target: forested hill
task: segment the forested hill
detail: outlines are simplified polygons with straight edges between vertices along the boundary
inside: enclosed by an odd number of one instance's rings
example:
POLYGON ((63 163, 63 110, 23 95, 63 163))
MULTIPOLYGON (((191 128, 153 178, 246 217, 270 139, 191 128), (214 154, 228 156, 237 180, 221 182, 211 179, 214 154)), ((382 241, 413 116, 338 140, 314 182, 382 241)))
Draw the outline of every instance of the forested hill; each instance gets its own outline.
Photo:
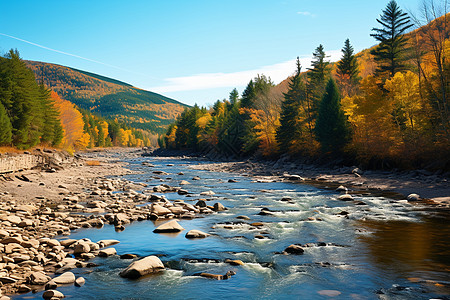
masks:
POLYGON ((91 73, 59 65, 42 62, 32 61, 26 61, 27 66, 34 72, 38 81, 42 80, 44 84, 56 92, 64 99, 69 101, 75 104, 79 107, 101 115, 101 116, 112 119, 116 119, 133 127, 151 131, 155 133, 161 133, 165 131, 167 127, 187 106, 177 101, 156 93, 136 88, 129 84, 114 79, 91 73))

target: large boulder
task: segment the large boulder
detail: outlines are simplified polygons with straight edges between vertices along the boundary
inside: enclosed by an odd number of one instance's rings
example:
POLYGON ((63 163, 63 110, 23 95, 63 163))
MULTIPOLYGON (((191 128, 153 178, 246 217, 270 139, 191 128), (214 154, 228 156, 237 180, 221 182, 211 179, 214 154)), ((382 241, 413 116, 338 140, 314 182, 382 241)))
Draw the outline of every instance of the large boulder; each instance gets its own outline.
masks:
POLYGON ((157 204, 152 204, 151 213, 159 216, 166 215, 172 213, 169 209, 157 204))
POLYGON ((49 281, 52 279, 49 276, 45 275, 45 273, 41 271, 37 271, 30 274, 30 275, 28 278, 28 283, 32 285, 44 285, 49 281))
POLYGON ((133 262, 125 269, 119 274, 122 277, 128 278, 135 279, 148 274, 158 272, 164 270, 164 265, 158 257, 154 256, 149 256, 133 262))
POLYGON ((283 251, 288 254, 292 254, 299 255, 304 253, 304 249, 299 245, 293 244, 289 246, 283 251))
POLYGON ((179 232, 184 230, 184 229, 181 225, 180 226, 176 220, 172 220, 170 221, 165 223, 157 227, 153 232, 158 233, 179 232))
POLYGON ((65 297, 62 293, 56 290, 48 290, 44 292, 42 296, 45 299, 61 299, 65 297))

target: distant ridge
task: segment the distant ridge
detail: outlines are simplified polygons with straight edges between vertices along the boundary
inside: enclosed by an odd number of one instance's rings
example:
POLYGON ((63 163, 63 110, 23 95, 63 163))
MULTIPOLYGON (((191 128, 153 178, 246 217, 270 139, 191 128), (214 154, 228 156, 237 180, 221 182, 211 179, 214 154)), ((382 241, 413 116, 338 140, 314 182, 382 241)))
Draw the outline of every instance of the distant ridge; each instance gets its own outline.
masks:
POLYGON ((35 61, 25 61, 28 67, 34 71, 37 81, 43 81, 45 85, 49 87, 56 92, 64 99, 69 101, 75 104, 79 107, 100 115, 104 117, 118 120, 124 122, 133 127, 150 131, 154 133, 163 133, 166 129, 184 109, 189 106, 175 100, 153 92, 140 89, 121 81, 93 73, 55 64, 35 61))

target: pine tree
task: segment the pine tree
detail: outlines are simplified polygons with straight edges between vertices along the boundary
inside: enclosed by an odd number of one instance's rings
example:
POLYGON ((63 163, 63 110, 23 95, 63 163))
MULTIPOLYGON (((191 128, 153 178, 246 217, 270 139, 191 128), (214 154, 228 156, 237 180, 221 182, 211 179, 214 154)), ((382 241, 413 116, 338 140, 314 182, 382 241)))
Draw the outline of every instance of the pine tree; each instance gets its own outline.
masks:
POLYGON ((330 152, 339 153, 342 149, 349 139, 349 130, 348 123, 340 104, 340 97, 338 89, 333 79, 331 77, 327 84, 325 93, 320 103, 315 131, 317 139, 321 145, 323 152, 330 152))
POLYGON ((0 100, 0 145, 6 145, 11 143, 12 139, 12 126, 6 110, 0 100))
POLYGON ((311 80, 318 84, 323 84, 326 80, 326 78, 329 72, 329 62, 325 60, 327 56, 326 56, 323 45, 321 43, 315 50, 313 54, 313 59, 311 63, 312 67, 307 69, 311 72, 308 73, 311 80))
POLYGON ((280 118, 280 125, 277 129, 276 134, 276 139, 281 153, 288 153, 294 141, 299 138, 300 132, 301 130, 298 125, 300 104, 304 95, 304 90, 305 88, 301 79, 301 66, 298 56, 297 59, 297 69, 289 84, 289 88, 288 92, 284 94, 284 100, 282 103, 280 118))
POLYGON ((387 5, 386 9, 382 11, 381 19, 376 19, 378 23, 382 25, 382 28, 373 28, 371 36, 381 43, 374 49, 371 52, 378 64, 376 71, 376 75, 381 76, 383 83, 387 79, 394 76, 397 72, 406 70, 405 62, 405 53, 409 50, 406 46, 407 40, 403 34, 414 25, 410 23, 410 17, 400 9, 395 0, 391 0, 387 5))
POLYGON ((359 71, 355 55, 354 54, 354 50, 350 43, 350 39, 346 39, 343 49, 341 51, 343 55, 341 59, 337 64, 337 72, 341 77, 346 78, 349 82, 353 82, 357 79, 359 71))
POLYGON ((256 97, 255 86, 253 80, 250 80, 250 81, 247 86, 242 95, 241 106, 243 108, 251 108, 254 102, 256 97))

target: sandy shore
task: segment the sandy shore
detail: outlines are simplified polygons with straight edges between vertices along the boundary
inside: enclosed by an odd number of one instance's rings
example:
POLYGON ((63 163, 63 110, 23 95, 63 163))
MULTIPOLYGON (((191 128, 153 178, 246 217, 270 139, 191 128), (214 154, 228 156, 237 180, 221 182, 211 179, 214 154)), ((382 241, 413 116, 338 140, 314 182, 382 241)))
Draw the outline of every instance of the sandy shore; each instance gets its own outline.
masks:
POLYGON ((310 165, 304 165, 287 162, 283 163, 277 162, 260 162, 242 161, 240 162, 216 162, 196 165, 191 168, 223 172, 231 172, 254 177, 258 180, 289 180, 287 175, 298 175, 295 181, 299 181, 325 188, 335 188, 341 184, 357 193, 366 192, 383 195, 397 199, 406 199, 409 194, 418 194, 422 200, 437 207, 450 208, 450 183, 448 178, 438 175, 422 171, 389 172, 373 171, 362 171, 354 167, 329 169, 310 165))

